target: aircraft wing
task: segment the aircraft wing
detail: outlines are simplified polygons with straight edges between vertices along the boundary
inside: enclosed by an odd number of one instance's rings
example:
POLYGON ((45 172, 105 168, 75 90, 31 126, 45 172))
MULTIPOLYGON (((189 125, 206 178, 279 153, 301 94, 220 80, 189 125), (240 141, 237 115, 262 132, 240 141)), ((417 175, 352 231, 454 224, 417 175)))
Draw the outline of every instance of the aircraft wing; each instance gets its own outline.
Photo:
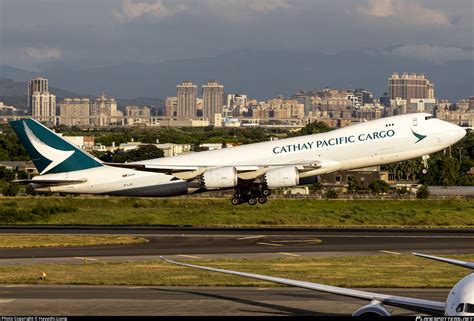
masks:
POLYGON ((474 263, 453 259, 446 258, 435 256, 425 254, 417 253, 412 253, 413 255, 425 258, 443 262, 463 267, 474 270, 474 263))
POLYGON ((371 301, 378 301, 386 305, 403 308, 418 312, 431 314, 432 315, 444 315, 444 310, 445 303, 436 301, 426 300, 406 297, 389 295, 339 287, 326 285, 315 283, 268 276, 248 273, 228 270, 220 269, 189 264, 174 261, 161 257, 164 260, 173 264, 207 271, 216 272, 245 277, 287 285, 311 290, 318 291, 354 298, 371 301))
MULTIPOLYGON (((133 169, 143 171, 165 173, 176 176, 177 178, 184 179, 193 179, 199 176, 206 170, 210 168, 216 168, 222 166, 210 165, 212 164, 199 166, 187 165, 173 165, 161 164, 159 165, 142 163, 103 163, 106 165, 117 167, 133 169)), ((315 161, 311 163, 299 161, 287 163, 266 165, 265 164, 245 165, 236 165, 234 166, 238 174, 239 178, 247 180, 254 179, 263 174, 271 167, 293 166, 297 167, 299 172, 303 172, 315 170, 320 168, 324 165, 319 161, 315 161)), ((233 166, 231 165, 221 165, 224 166, 233 166)))

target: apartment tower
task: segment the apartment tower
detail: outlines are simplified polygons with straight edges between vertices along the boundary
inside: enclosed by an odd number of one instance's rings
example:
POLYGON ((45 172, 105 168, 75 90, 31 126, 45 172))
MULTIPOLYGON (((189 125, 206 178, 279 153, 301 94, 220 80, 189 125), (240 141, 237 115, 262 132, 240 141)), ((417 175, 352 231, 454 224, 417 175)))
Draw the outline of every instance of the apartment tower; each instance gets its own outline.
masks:
POLYGON ((216 114, 222 114, 222 111, 224 103, 224 86, 220 84, 213 80, 211 80, 206 84, 202 86, 203 90, 203 116, 210 119, 211 123, 213 123, 216 114))
POLYGON ((197 87, 191 81, 187 80, 177 85, 177 118, 189 118, 196 117, 196 105, 197 91, 197 87))

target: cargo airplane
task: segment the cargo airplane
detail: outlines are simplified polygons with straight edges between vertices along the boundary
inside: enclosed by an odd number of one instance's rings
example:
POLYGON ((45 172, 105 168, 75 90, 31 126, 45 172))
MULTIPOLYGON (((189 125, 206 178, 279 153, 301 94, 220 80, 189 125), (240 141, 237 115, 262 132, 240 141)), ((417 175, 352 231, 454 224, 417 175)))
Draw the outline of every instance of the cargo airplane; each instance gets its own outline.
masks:
MULTIPOLYGON (((445 302, 434 301, 408 297, 389 295, 359 290, 326 285, 322 284, 262 275, 234 271, 201 266, 173 261, 162 257, 161 258, 170 263, 187 267, 203 270, 256 279, 301 288, 369 301, 370 303, 357 309, 352 315, 373 317, 382 316, 391 316, 391 313, 385 306, 397 307, 431 315, 440 316, 444 315, 449 316, 474 316, 474 272, 468 275, 455 284, 449 293, 445 302)), ((458 260, 417 253, 412 254, 426 258, 460 266, 474 270, 474 263, 458 260)))
POLYGON ((320 174, 384 164, 422 157, 426 170, 429 154, 442 150, 462 139, 467 134, 463 128, 435 118, 425 112, 388 117, 361 123, 324 133, 251 144, 230 148, 127 163, 105 163, 73 145, 34 119, 12 121, 11 125, 39 171, 40 175, 21 182, 31 184, 38 191, 90 194, 157 197, 174 196, 219 189, 234 189, 235 193, 231 201, 235 205, 247 202, 252 205, 265 202, 272 189, 308 184, 316 181, 320 174))

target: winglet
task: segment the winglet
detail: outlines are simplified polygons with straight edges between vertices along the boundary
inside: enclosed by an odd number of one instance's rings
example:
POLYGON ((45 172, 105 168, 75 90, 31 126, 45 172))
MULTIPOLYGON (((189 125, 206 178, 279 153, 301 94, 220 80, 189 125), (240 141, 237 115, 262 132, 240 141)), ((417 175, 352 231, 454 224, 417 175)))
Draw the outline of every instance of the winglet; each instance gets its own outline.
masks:
POLYGON ((438 261, 455 265, 463 267, 474 270, 474 263, 453 259, 446 258, 435 256, 424 254, 412 252, 413 255, 429 259, 438 261))

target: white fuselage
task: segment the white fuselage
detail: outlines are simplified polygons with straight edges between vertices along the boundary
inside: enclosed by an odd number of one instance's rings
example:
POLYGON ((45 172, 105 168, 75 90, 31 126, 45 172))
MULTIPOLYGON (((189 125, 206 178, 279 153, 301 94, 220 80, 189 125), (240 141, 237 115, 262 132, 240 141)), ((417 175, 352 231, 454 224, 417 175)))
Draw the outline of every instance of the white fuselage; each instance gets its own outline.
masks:
MULTIPOLYGON (((292 165, 317 164, 316 169, 300 173, 300 177, 309 177, 340 170, 346 170, 396 162, 427 155, 444 149, 460 140, 465 134, 465 130, 455 125, 433 118, 428 113, 394 116, 358 124, 324 133, 246 145, 223 149, 148 160, 134 163, 157 166, 210 167, 230 166, 249 170, 264 167, 275 167, 292 165)), ((106 166, 66 173, 42 175, 42 179, 88 179, 84 183, 51 187, 51 191, 58 192, 100 194, 150 196, 168 196, 185 194, 190 191, 188 182, 166 174, 106 166)))
POLYGON ((450 316, 474 316, 474 274, 470 274, 462 279, 453 287, 448 296, 446 301, 445 310, 445 315, 450 316))

